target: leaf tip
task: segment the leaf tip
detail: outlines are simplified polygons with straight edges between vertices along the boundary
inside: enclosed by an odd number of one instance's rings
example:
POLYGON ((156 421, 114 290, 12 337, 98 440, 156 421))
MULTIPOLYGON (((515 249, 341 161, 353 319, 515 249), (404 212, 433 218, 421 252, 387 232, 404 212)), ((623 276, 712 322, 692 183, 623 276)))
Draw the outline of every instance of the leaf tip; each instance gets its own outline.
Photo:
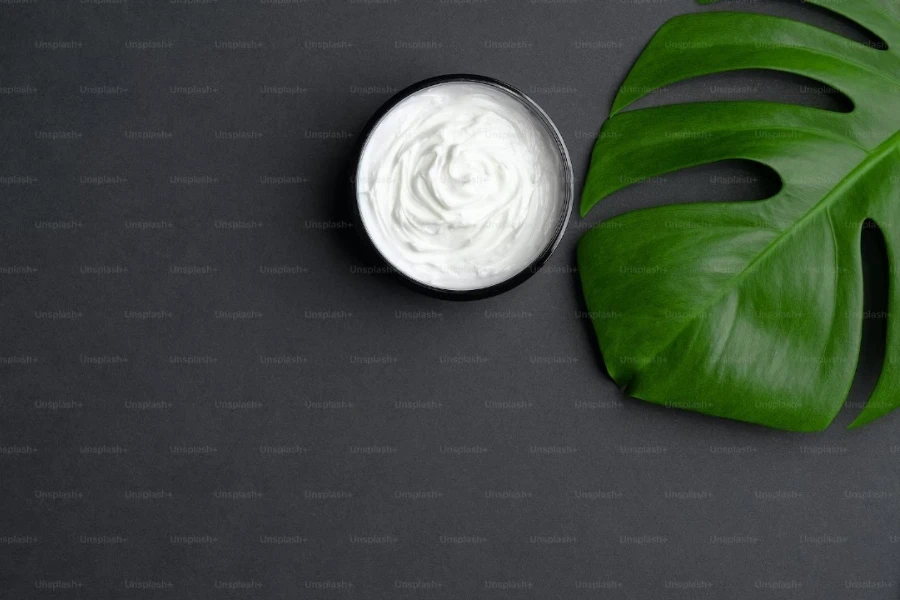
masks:
POLYGON ((586 217, 591 207, 588 203, 583 200, 582 201, 579 208, 579 214, 582 219, 586 217))
POLYGON ((847 430, 855 430, 860 428, 872 422, 875 418, 866 415, 865 411, 855 418, 855 419, 847 428, 847 430))
POLYGON ((630 99, 624 97, 621 88, 615 98, 612 106, 610 110, 610 118, 614 116, 627 106, 631 101, 630 99))

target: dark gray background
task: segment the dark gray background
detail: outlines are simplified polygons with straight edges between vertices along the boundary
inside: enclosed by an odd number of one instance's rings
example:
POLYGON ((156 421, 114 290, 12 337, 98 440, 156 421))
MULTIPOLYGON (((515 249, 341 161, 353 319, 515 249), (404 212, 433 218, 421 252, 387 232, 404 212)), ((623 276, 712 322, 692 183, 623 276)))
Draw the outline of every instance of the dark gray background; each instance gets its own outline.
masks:
MULTIPOLYGON (((860 375, 851 400, 830 431, 817 435, 789 434, 626 400, 606 376, 581 301, 574 261, 575 242, 588 227, 617 213, 662 202, 765 197, 776 185, 767 173, 737 163, 703 168, 636 186, 611 197, 585 221, 576 218, 545 270, 512 292, 483 302, 456 305, 425 297, 365 268, 336 191, 358 131, 392 92, 427 77, 457 71, 498 77, 530 93, 554 119, 569 145, 580 189, 594 137, 627 70, 657 27, 673 15, 701 9, 690 1, 319 1, 279 4, 232 0, 204 3, 158 2, 6 1, 0 2, 0 237, 0 358, 0 596, 112 598, 581 598, 898 598, 900 544, 897 415, 855 432, 844 430, 871 390, 883 348, 883 319, 868 319, 860 375), (261 86, 287 86, 286 94, 262 93, 261 86)), ((839 109, 841 99, 814 83, 752 73, 706 79, 658 93, 655 100, 771 98, 839 109)), ((791 2, 740 2, 738 8, 796 17, 857 37, 861 34, 823 12, 791 2)), ((865 239, 870 310, 883 310, 883 261, 875 235, 865 239)))

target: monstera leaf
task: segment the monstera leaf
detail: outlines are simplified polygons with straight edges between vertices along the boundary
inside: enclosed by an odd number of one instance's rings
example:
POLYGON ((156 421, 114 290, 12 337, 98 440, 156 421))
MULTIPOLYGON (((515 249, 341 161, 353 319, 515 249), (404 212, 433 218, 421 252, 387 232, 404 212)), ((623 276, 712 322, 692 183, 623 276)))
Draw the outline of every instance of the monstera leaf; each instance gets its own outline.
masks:
POLYGON ((768 165, 780 175, 783 188, 773 197, 757 202, 677 204, 627 213, 591 230, 579 243, 578 261, 585 297, 609 374, 632 396, 652 402, 794 431, 826 429, 844 403, 856 371, 863 318, 863 282, 860 245, 863 223, 870 218, 882 228, 891 267, 886 355, 877 388, 852 426, 868 423, 900 405, 900 114, 900 4, 895 0, 806 0, 852 19, 885 41, 889 49, 872 47, 797 21, 758 14, 719 12, 681 16, 666 23, 655 35, 624 82, 594 150, 581 205, 582 216, 602 198, 631 183, 681 169, 727 159, 744 159, 768 165), (752 101, 692 103, 621 112, 625 107, 659 87, 700 76, 741 69, 768 69, 793 73, 823 82, 846 94, 853 102, 852 112, 842 113, 788 104, 752 101))

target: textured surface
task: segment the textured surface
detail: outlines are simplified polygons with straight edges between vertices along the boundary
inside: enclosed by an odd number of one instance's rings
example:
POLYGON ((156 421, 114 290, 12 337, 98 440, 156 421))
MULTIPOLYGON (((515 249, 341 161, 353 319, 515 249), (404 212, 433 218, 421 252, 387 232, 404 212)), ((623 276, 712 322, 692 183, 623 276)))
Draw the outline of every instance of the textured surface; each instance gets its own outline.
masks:
MULTIPOLYGON (((859 378, 833 428, 817 435, 788 434, 625 400, 602 370, 574 271, 574 245, 588 224, 662 200, 761 198, 772 190, 768 175, 735 164, 658 178, 610 198, 585 221, 576 220, 546 270, 510 294, 475 304, 449 304, 417 295, 361 263, 334 192, 356 133, 392 90, 437 73, 468 71, 498 77, 533 94, 564 134, 582 182, 594 138, 621 80, 653 32, 670 16, 699 9, 690 2, 306 2, 284 5, 226 0, 208 4, 46 2, 0 4, 0 319, 0 583, 3 597, 326 597, 569 598, 601 594, 631 598, 896 597, 900 576, 900 495, 896 414, 853 433, 844 430, 871 391, 883 350, 883 260, 872 237, 865 236, 867 311, 859 378)), ((756 98, 831 105, 839 100, 808 83, 752 74, 724 76, 658 93, 657 100, 756 98)), ((748 6, 846 31, 847 27, 808 7, 760 2, 748 6)))

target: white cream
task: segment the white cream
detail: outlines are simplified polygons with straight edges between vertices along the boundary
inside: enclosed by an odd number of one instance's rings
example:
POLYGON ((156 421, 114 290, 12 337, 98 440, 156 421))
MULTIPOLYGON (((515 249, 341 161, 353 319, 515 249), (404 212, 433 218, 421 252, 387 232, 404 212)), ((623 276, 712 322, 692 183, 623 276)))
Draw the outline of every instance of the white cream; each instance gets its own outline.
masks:
POLYGON ((400 102, 381 119, 364 147, 357 175, 358 202, 362 220, 377 249, 392 265, 417 282, 448 290, 472 290, 486 287, 505 281, 528 267, 553 242, 566 201, 566 168, 555 140, 543 122, 516 98, 496 87, 483 83, 449 82, 423 89, 400 102))

